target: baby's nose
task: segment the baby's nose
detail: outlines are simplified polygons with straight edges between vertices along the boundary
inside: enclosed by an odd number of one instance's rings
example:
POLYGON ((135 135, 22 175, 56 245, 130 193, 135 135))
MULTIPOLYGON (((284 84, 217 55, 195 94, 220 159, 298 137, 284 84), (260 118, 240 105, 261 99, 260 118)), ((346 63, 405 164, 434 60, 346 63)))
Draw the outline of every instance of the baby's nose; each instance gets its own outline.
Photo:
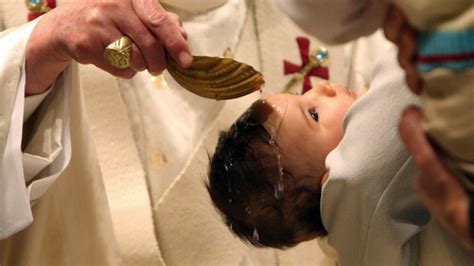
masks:
POLYGON ((336 92, 328 81, 324 80, 322 81, 320 81, 316 86, 316 90, 318 93, 323 95, 326 96, 332 97, 336 95, 336 92))

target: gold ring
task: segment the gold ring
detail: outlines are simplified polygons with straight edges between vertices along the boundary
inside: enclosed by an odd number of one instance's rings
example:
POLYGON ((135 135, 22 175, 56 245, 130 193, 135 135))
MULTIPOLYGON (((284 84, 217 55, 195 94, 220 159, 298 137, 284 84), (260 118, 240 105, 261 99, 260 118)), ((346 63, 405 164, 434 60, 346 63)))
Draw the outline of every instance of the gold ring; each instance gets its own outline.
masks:
POLYGON ((132 42, 130 38, 126 36, 124 36, 111 43, 105 48, 104 53, 105 58, 109 63, 115 67, 124 69, 130 67, 131 58, 132 42))

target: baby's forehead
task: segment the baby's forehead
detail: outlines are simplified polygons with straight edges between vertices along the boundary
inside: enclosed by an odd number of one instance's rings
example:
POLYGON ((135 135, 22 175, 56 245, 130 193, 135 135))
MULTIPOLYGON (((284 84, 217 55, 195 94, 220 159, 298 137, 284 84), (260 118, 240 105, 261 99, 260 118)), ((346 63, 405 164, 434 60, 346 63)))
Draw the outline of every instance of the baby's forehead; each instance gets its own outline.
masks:
POLYGON ((268 93, 263 95, 261 99, 256 102, 256 108, 264 108, 266 112, 266 116, 265 119, 260 120, 265 128, 271 136, 276 136, 278 130, 285 113, 288 105, 288 101, 287 96, 289 95, 283 94, 272 94, 268 93))

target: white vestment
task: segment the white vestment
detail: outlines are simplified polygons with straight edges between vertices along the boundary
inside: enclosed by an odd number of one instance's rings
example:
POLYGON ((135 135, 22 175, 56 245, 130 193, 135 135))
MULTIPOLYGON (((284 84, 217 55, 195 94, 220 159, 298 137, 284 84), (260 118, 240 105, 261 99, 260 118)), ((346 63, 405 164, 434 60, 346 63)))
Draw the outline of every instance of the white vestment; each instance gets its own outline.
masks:
POLYGON ((43 95, 25 99, 24 92, 24 53, 27 41, 35 22, 3 32, 0 36, 0 46, 3 52, 0 57, 1 65, 0 79, 1 89, 1 118, 0 137, 2 135, 0 188, 2 197, 0 212, 2 238, 9 237, 0 241, 0 263, 7 265, 16 264, 63 264, 79 263, 116 264, 120 260, 112 226, 103 184, 95 152, 91 142, 83 110, 82 90, 78 78, 77 66, 71 65, 62 74, 48 92, 43 95), (29 113, 35 98, 46 96, 25 124, 22 132, 24 112, 29 113), (35 222, 30 225, 33 216, 35 222), (31 107, 24 107, 25 102, 31 107))
MULTIPOLYGON (((56 82, 33 115, 33 129, 27 129, 24 133, 36 132, 28 146, 44 147, 44 143, 59 143, 60 153, 66 151, 64 134, 53 133, 53 127, 46 127, 45 123, 53 122, 60 125, 69 119, 70 126, 71 160, 65 169, 42 197, 30 209, 27 188, 31 184, 26 180, 16 179, 16 187, 22 197, 22 213, 28 218, 22 227, 30 223, 33 213, 33 223, 22 231, 0 241, 0 265, 20 264, 75 265, 79 264, 112 265, 122 264, 130 265, 193 264, 208 265, 215 264, 238 265, 281 264, 303 264, 326 260, 314 242, 305 244, 289 251, 257 250, 243 244, 226 229, 208 199, 202 181, 207 163, 203 138, 210 146, 214 145, 217 130, 229 124, 257 95, 230 102, 216 104, 227 107, 217 110, 218 117, 209 120, 201 137, 195 139, 187 157, 172 176, 162 176, 167 180, 162 187, 148 187, 130 128, 130 123, 117 86, 124 82, 100 71, 91 66, 79 66, 84 91, 79 83, 77 66, 73 64, 56 82), (70 115, 63 115, 69 98, 70 115), (159 194, 149 195, 153 190, 165 192, 161 198, 159 194), (63 96, 69 86, 71 97, 63 96), (44 138, 52 134, 54 142, 44 138)), ((184 11, 183 18, 196 27, 221 27, 220 40, 243 39, 238 50, 248 63, 264 69, 271 80, 271 76, 291 78, 282 74, 282 59, 288 56, 297 63, 299 52, 294 39, 300 32, 278 10, 271 1, 249 2, 251 7, 258 5, 258 14, 242 11, 248 14, 245 19, 234 18, 244 29, 237 30, 237 35, 229 39, 227 29, 220 24, 205 25, 215 15, 203 13, 215 9, 214 14, 222 16, 215 21, 226 22, 226 16, 236 16, 237 12, 231 9, 220 15, 218 9, 243 6, 239 1, 217 1, 206 1, 197 14, 184 11), (259 60, 260 56, 256 31, 267 44, 272 44, 272 38, 292 33, 285 41, 291 49, 280 47, 289 54, 278 53, 279 59, 272 53, 276 51, 269 49, 262 52, 265 58, 275 59, 276 64, 269 60, 259 60), (282 23, 275 35, 268 35, 276 23, 282 23), (257 26, 254 15, 263 18, 257 26)), ((2 102, 19 96, 21 70, 24 54, 24 48, 30 32, 22 28, 13 29, 18 45, 9 45, 16 53, 1 54, 16 59, 2 65, 2 71, 7 71, 7 75, 2 76, 2 92, 9 92, 8 97, 0 97, 2 102), (4 77, 15 81, 3 87, 4 77)), ((15 0, 0 2, 1 25, 7 28, 23 24, 26 19, 26 9, 15 0)), ((10 121, 13 109, 8 109, 10 113, 2 112, 1 126, 10 121)), ((11 128, 1 127, 2 137, 11 133, 11 128)), ((195 49, 202 41, 194 39, 190 42, 195 49)), ((172 123, 176 117, 169 117, 160 123, 172 123)), ((160 132, 156 132, 149 138, 161 138, 160 132)), ((186 1, 177 1, 180 5, 171 8, 179 9, 186 1)), ((21 157, 21 151, 17 144, 15 153, 21 157)), ((35 181, 41 181, 44 174, 35 177, 35 181)), ((23 106, 16 105, 16 109, 23 113, 23 106)), ((7 205, 12 210, 16 209, 15 203, 7 205)), ((18 140, 31 138, 25 136, 16 136, 18 140)), ((18 174, 28 171, 17 167, 18 174)), ((280 88, 283 82, 271 82, 280 88)), ((195 99, 183 97, 183 103, 195 99)), ((173 5, 173 1, 165 1, 168 5, 173 5)), ((343 55, 335 52, 335 57, 343 55)), ((327 261, 331 266, 334 261, 327 261)))

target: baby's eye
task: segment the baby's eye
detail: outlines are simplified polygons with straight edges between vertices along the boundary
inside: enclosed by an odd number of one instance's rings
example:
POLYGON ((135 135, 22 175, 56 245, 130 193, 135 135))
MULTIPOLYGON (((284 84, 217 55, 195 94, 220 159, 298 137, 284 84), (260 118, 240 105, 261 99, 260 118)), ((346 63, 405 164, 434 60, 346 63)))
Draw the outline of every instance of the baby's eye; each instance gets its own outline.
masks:
POLYGON ((319 120, 319 116, 318 112, 314 109, 313 108, 309 110, 309 112, 313 120, 315 120, 317 123, 319 120))

